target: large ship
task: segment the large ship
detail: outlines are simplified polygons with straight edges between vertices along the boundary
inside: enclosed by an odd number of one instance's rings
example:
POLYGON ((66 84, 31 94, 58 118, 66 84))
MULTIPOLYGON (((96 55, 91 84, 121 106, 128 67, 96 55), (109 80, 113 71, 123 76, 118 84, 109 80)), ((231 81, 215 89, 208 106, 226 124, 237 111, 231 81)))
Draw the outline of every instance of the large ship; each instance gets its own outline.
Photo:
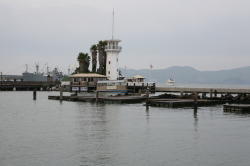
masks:
POLYGON ((39 65, 34 66, 36 67, 36 71, 33 73, 28 72, 28 67, 26 64, 26 70, 23 74, 22 72, 22 80, 25 81, 38 81, 42 82, 51 81, 61 81, 61 80, 63 77, 63 73, 58 71, 58 69, 56 68, 52 71, 50 73, 48 66, 47 69, 47 73, 45 74, 41 72, 39 72, 39 65))

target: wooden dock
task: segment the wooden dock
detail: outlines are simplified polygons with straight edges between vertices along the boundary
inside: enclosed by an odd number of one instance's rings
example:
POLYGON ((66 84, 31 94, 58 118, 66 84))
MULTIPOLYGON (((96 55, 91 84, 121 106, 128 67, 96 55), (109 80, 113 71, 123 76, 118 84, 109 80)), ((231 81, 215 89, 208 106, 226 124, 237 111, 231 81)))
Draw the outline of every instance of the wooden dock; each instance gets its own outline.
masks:
POLYGON ((182 93, 180 92, 187 93, 194 93, 192 92, 201 93, 213 93, 215 92, 219 94, 224 94, 228 93, 233 94, 250 94, 250 89, 246 89, 230 88, 193 88, 177 87, 156 87, 156 92, 171 92, 182 93))
POLYGON ((194 88, 176 87, 156 87, 156 92, 164 92, 175 93, 179 93, 181 97, 182 96, 185 94, 192 94, 196 93, 197 95, 202 94, 202 98, 206 98, 209 93, 209 98, 217 97, 218 94, 223 95, 233 95, 231 94, 242 95, 240 94, 249 95, 250 93, 250 89, 246 89, 230 88, 194 88))
POLYGON ((0 81, 0 91, 20 91, 37 90, 46 90, 58 85, 59 85, 59 82, 47 82, 31 81, 0 81))
POLYGON ((223 110, 226 112, 231 112, 246 113, 250 113, 250 104, 224 104, 223 106, 223 110))
MULTIPOLYGON (((92 102, 109 103, 140 103, 145 101, 146 99, 146 97, 144 96, 118 96, 102 97, 98 97, 98 100, 96 97, 92 97, 88 96, 89 97, 81 96, 62 96, 62 100, 69 101, 75 101, 88 102, 92 102)), ((56 100, 60 100, 60 96, 49 96, 48 99, 56 100)))
POLYGON ((199 100, 195 101, 191 99, 150 99, 148 103, 150 106, 157 107, 178 108, 185 107, 193 107, 208 106, 222 104, 226 103, 224 102, 226 101, 216 100, 199 100))

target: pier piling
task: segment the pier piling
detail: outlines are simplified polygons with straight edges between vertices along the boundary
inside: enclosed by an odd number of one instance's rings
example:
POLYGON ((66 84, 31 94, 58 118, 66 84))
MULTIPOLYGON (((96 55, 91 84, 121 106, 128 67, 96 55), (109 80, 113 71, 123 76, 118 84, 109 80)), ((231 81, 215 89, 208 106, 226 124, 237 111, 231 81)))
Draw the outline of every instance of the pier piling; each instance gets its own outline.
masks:
POLYGON ((100 92, 96 91, 96 102, 98 102, 99 93, 100 92))
POLYGON ((33 93, 33 100, 36 100, 37 94, 36 90, 34 90, 33 93))
POLYGON ((64 100, 63 99, 63 88, 61 86, 60 91, 60 101, 64 100))

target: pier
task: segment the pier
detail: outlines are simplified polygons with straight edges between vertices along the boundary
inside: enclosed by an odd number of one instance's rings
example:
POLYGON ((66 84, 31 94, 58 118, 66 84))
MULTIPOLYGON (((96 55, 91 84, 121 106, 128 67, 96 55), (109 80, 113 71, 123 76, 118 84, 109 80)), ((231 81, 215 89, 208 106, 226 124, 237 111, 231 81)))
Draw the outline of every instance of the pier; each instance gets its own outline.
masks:
POLYGON ((218 93, 219 94, 223 95, 226 94, 250 94, 250 89, 246 89, 228 88, 194 88, 176 87, 156 87, 156 92, 165 92, 180 93, 180 95, 183 95, 185 93, 192 93, 203 94, 203 96, 207 95, 208 93, 210 96, 211 97, 216 97, 218 93))
POLYGON ((48 99, 55 100, 73 101, 88 102, 108 103, 119 103, 117 104, 126 103, 140 103, 145 101, 146 99, 146 97, 144 96, 118 96, 100 97, 97 98, 93 96, 62 96, 60 100, 60 96, 49 96, 48 99))
POLYGON ((203 100, 201 99, 196 101, 191 99, 150 99, 148 103, 150 106, 157 107, 177 108, 190 107, 194 107, 209 106, 214 105, 223 104, 227 101, 215 100, 203 100))
POLYGON ((224 104, 223 107, 224 112, 229 112, 244 113, 250 113, 250 104, 224 104))
POLYGON ((0 91, 21 91, 38 90, 48 90, 56 86, 60 84, 57 82, 47 82, 29 81, 1 81, 0 84, 0 91))

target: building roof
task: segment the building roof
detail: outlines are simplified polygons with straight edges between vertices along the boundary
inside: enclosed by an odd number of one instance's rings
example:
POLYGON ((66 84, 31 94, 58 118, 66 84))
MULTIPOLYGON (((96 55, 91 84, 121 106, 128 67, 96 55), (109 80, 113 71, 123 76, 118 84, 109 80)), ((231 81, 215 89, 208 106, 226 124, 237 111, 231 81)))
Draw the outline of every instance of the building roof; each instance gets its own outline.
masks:
POLYGON ((74 78, 81 78, 85 77, 92 78, 106 78, 106 76, 104 75, 99 74, 95 73, 77 73, 79 74, 74 74, 69 77, 74 78))
POLYGON ((133 77, 133 78, 140 79, 144 79, 145 77, 141 75, 136 75, 134 76, 133 77))

